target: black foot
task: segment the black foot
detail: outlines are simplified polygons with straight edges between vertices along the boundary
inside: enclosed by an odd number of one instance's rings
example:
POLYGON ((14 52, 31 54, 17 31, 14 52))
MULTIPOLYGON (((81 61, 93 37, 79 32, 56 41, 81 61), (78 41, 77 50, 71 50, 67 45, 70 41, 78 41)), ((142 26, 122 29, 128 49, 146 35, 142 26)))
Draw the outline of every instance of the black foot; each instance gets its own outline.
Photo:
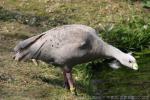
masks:
POLYGON ((64 86, 64 88, 69 90, 70 89, 69 84, 68 82, 64 82, 63 88, 64 86))

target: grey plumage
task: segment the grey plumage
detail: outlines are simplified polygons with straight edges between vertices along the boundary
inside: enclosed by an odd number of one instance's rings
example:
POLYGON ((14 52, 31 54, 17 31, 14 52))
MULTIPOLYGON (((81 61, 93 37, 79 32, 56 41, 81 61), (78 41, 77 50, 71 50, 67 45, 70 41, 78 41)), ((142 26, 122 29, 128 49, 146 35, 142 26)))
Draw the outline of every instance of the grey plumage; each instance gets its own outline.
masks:
POLYGON ((18 60, 36 59, 44 61, 48 63, 56 64, 62 66, 66 65, 71 66, 82 63, 97 59, 97 58, 106 57, 111 57, 115 58, 120 61, 120 57, 124 57, 124 53, 118 49, 110 45, 105 42, 99 37, 98 38, 97 32, 93 28, 83 25, 74 24, 72 25, 66 25, 54 28, 48 31, 36 36, 34 36, 25 40, 20 42, 14 49, 14 50, 16 53, 15 59, 18 60))
POLYGON ((16 46, 14 50, 17 52, 16 56, 16 60, 36 59, 42 60, 49 63, 61 65, 66 65, 73 66, 77 64, 89 61, 98 58, 97 53, 99 52, 97 52, 99 48, 99 42, 104 42, 100 39, 99 39, 97 35, 95 30, 87 26, 81 25, 66 25, 59 27, 55 28, 36 36, 32 37, 21 42, 16 46))
MULTIPOLYGON (((76 65, 77 64, 85 63, 102 57, 110 57, 114 58, 120 62, 121 64, 133 69, 137 70, 138 69, 136 61, 134 57, 128 54, 124 53, 118 49, 110 45, 105 42, 98 36, 96 31, 92 28, 84 25, 80 25, 75 24, 71 25, 66 25, 54 28, 48 31, 36 36, 34 36, 30 38, 20 42, 14 49, 15 53, 15 60, 19 60, 36 59, 41 60, 48 63, 56 65, 58 65, 63 68, 67 67, 65 70, 65 79, 67 75, 66 72, 71 71, 72 67, 76 65)), ((74 81, 70 82, 70 76, 68 76, 67 81, 69 84, 71 91, 73 86, 73 82, 74 81)))

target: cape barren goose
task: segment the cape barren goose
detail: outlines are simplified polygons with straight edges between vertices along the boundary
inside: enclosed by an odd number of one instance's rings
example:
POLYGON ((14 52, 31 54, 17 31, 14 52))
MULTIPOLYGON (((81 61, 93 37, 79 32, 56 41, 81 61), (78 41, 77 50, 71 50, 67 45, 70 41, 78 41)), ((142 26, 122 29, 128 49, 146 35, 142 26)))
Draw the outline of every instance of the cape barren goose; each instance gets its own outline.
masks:
POLYGON ((66 85, 70 90, 73 93, 75 93, 75 88, 74 83, 71 72, 72 71, 72 67, 78 64, 84 63, 100 58, 107 57, 114 58, 118 61, 123 65, 135 70, 137 70, 138 66, 134 57, 129 54, 127 54, 112 46, 105 42, 98 36, 96 31, 92 28, 84 25, 80 25, 74 24, 72 25, 66 25, 54 28, 39 35, 35 36, 32 37, 20 42, 14 49, 15 53, 14 59, 19 61, 23 60, 24 61, 30 59, 34 59, 41 60, 47 63, 51 64, 56 65, 62 68, 64 76, 64 80, 66 85))

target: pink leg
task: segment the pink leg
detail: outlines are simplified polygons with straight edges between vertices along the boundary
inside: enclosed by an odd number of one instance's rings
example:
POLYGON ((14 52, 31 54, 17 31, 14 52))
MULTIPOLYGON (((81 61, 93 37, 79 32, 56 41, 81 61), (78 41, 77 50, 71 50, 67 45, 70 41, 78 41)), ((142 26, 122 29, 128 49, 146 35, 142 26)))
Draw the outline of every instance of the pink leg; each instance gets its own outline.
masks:
POLYGON ((64 82, 64 86, 66 89, 70 89, 67 77, 66 78, 66 73, 63 69, 64 82))
POLYGON ((71 93, 75 94, 76 96, 75 85, 74 83, 75 83, 72 77, 72 71, 71 73, 72 70, 68 68, 64 68, 64 70, 66 77, 67 80, 70 88, 71 93))

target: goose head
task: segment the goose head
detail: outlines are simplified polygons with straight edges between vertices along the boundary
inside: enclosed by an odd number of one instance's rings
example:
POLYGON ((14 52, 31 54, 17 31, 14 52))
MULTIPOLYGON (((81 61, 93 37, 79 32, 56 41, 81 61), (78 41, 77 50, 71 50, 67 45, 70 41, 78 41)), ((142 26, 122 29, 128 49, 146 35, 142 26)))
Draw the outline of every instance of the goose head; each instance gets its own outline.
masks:
POLYGON ((135 58, 130 54, 128 53, 129 54, 125 54, 121 57, 119 58, 121 59, 118 59, 121 64, 132 69, 137 70, 138 70, 138 65, 135 58))

